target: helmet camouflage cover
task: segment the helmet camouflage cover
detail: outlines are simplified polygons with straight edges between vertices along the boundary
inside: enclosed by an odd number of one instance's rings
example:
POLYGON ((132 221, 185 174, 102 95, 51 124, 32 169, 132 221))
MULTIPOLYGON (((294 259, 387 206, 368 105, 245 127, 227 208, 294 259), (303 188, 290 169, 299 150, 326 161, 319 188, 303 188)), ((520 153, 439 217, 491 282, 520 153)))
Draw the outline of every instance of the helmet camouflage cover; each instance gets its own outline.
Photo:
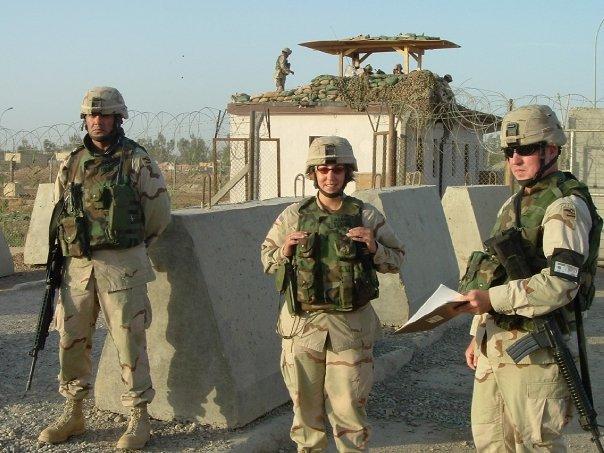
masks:
POLYGON ((114 115, 119 115, 124 119, 128 119, 128 111, 121 93, 116 88, 110 87, 95 87, 87 91, 82 102, 80 114, 81 118, 83 118, 89 114, 114 115))
POLYGON ((354 171, 358 171, 356 158, 354 156, 352 148, 348 140, 342 137, 334 136, 327 136, 314 139, 309 148, 308 156, 306 164, 306 173, 308 173, 313 166, 327 164, 346 164, 351 166, 354 171))
POLYGON ((555 114, 550 107, 543 105, 528 105, 511 111, 504 116, 501 127, 500 142, 502 148, 525 146, 535 144, 542 142, 558 146, 563 146, 566 142, 566 137, 558 120, 555 114))

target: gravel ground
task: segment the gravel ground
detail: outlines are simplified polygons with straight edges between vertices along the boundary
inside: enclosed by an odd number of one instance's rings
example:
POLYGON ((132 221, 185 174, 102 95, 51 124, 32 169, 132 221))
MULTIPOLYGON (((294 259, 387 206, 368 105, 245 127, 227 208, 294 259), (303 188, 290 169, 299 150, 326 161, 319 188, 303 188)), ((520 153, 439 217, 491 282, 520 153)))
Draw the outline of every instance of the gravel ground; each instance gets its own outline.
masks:
POLYGON ((464 363, 462 353, 469 339, 467 323, 463 323, 445 330, 441 339, 429 346, 418 351, 409 363, 403 366, 397 373, 381 382, 375 384, 368 405, 368 415, 376 420, 400 421, 410 426, 417 426, 427 421, 440 424, 443 428, 469 429, 470 395, 473 381, 471 372, 464 363), (447 380, 443 375, 445 363, 447 380), (455 381, 457 385, 451 386, 451 381, 455 381))
MULTIPOLYGON (((440 451, 463 452, 474 451, 469 425, 472 375, 463 362, 463 352, 469 338, 467 334, 467 319, 443 326, 436 332, 400 336, 388 331, 376 345, 376 374, 381 378, 374 386, 367 410, 375 428, 370 451, 375 453, 440 451), (405 358, 411 350, 415 351, 411 360, 405 358), (400 363, 395 363, 389 358, 396 357, 400 363)), ((63 399, 57 393, 56 376, 58 372, 56 331, 51 333, 38 361, 32 389, 24 396, 24 389, 30 364, 27 353, 32 343, 42 286, 43 271, 23 272, 0 280, 0 452, 48 451, 55 452, 93 452, 114 451, 114 444, 126 427, 126 419, 121 415, 95 409, 89 399, 86 409, 88 428, 86 433, 58 446, 38 446, 36 440, 39 431, 60 413, 63 399)), ((289 453, 295 451, 288 439, 287 427, 291 421, 291 406, 287 403, 244 428, 236 430, 215 429, 205 425, 178 420, 169 422, 152 420, 152 438, 148 445, 147 451, 265 451, 289 453), (246 446, 245 440, 255 437, 263 447, 246 446)), ((591 313, 588 328, 593 383, 599 411, 604 410, 604 397, 601 386, 604 379, 604 291, 600 291, 591 313)), ((572 451, 595 451, 589 439, 574 422, 569 438, 572 451)), ((106 333, 104 322, 100 318, 92 352, 94 363, 98 361, 106 333)))

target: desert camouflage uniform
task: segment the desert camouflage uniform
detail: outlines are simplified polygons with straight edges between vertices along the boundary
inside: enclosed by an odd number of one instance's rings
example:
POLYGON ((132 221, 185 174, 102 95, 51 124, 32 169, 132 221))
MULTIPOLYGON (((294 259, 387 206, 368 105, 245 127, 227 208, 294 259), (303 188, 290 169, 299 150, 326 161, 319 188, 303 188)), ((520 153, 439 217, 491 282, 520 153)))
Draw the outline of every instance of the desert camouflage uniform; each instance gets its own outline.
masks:
POLYGON ((287 75, 291 74, 290 64, 287 60, 288 56, 281 54, 276 61, 275 66, 274 79, 276 86, 276 91, 283 91, 287 75))
MULTIPOLYGON (((498 327, 491 314, 475 315, 470 333, 475 336, 475 349, 478 359, 475 377, 472 407, 472 431, 477 450, 481 452, 499 452, 566 451, 565 442, 561 434, 571 417, 572 405, 567 387, 549 349, 544 349, 531 353, 517 365, 507 353, 506 349, 528 333, 517 329, 508 330, 498 327)), ((494 312, 509 315, 519 315, 530 318, 546 314, 571 302, 577 293, 578 284, 550 274, 550 268, 546 268, 527 279, 515 280, 489 289, 489 294, 494 312)), ((542 246, 545 257, 550 257, 556 248, 572 250, 581 254, 586 260, 589 253, 589 233, 592 223, 589 210, 585 202, 575 194, 557 199, 547 207, 541 224, 543 229, 543 241, 542 246)), ((510 214, 513 210, 511 198, 501 209, 496 227, 502 230, 515 224, 510 214)), ((569 347, 576 349, 576 338, 570 338, 569 347)), ((527 205, 523 197, 523 209, 527 205)))
MULTIPOLYGON (((145 248, 168 226, 170 218, 170 204, 163 177, 156 163, 134 142, 124 139, 133 149, 129 178, 141 206, 144 220, 144 243, 125 249, 101 249, 92 251, 91 259, 71 257, 66 258, 63 281, 55 315, 55 326, 60 335, 59 356, 60 360, 59 391, 64 397, 79 400, 85 398, 92 386, 92 366, 90 353, 92 345, 92 338, 99 310, 103 311, 109 332, 117 349, 121 367, 122 380, 126 388, 122 396, 122 404, 130 407, 150 402, 154 394, 149 372, 145 330, 151 324, 151 311, 145 284, 155 279, 145 248)), ((78 184, 88 177, 102 178, 107 168, 98 164, 107 163, 111 158, 92 154, 93 147, 90 138, 86 135, 83 147, 71 154, 61 165, 55 184, 55 200, 61 197, 72 175, 78 184), (69 170, 82 157, 74 173, 69 170)), ((113 157, 113 162, 120 162, 115 157, 124 150, 118 146, 113 157)), ((116 172, 109 163, 110 171, 116 172)))
MULTIPOLYGON (((332 427, 338 451, 366 451, 370 432, 365 407, 373 381, 373 344, 380 331, 379 321, 372 306, 368 304, 353 312, 309 312, 293 317, 284 303, 278 322, 277 331, 282 337, 281 371, 294 405, 294 418, 290 436, 301 452, 317 452, 326 450, 325 422, 327 417, 332 427)), ((377 271, 384 273, 396 273, 400 268, 404 254, 402 245, 382 216, 372 205, 364 204, 362 214, 363 226, 373 230, 378 247, 373 260, 377 271)), ((262 262, 266 273, 273 273, 288 259, 282 255, 282 248, 286 235, 297 230, 301 201, 286 208, 277 218, 262 245, 262 262)))

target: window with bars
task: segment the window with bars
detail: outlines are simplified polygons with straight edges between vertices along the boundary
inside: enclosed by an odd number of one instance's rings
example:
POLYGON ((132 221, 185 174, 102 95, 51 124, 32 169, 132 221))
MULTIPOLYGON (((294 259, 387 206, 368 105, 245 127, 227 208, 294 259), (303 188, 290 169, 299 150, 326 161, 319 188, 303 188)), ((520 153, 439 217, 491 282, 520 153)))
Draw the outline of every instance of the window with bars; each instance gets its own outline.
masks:
POLYGON ((457 146, 455 141, 452 141, 451 148, 451 176, 455 176, 457 159, 456 160, 457 154, 457 146))
POLYGON ((439 151, 438 145, 438 141, 437 139, 433 139, 433 143, 432 164, 432 176, 436 178, 437 166, 437 154, 439 151))
POLYGON ((417 146, 416 167, 416 171, 421 172, 423 173, 424 169, 424 155, 423 142, 422 138, 418 138, 417 146))
POLYGON ((464 144, 464 174, 466 174, 467 175, 469 171, 469 144, 464 144))

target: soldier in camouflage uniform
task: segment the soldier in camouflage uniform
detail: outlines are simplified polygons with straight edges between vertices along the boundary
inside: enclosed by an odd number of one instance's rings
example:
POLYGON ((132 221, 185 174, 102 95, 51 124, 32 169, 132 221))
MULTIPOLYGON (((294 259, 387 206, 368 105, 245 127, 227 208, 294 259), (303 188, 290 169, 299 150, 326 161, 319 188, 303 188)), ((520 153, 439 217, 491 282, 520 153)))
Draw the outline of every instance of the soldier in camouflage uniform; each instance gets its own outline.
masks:
POLYGON ((379 321, 369 301, 378 296, 378 284, 375 272, 398 273, 404 254, 402 245, 377 209, 343 193, 345 185, 352 180, 357 165, 348 140, 338 137, 322 137, 314 140, 310 147, 306 171, 306 176, 314 182, 319 194, 287 207, 276 219, 261 247, 261 256, 265 273, 276 273, 278 289, 287 293, 287 303, 283 305, 276 330, 282 338, 281 371, 293 402, 294 418, 290 434, 299 452, 323 452, 327 445, 325 427, 326 417, 330 422, 338 451, 354 452, 366 451, 370 432, 365 407, 373 380, 373 345, 380 328, 379 321))
POLYGON ((487 252, 474 252, 461 285, 462 290, 471 289, 464 298, 470 301, 460 309, 475 314, 471 330, 472 339, 465 353, 468 366, 475 371, 474 389, 471 414, 474 441, 478 452, 498 452, 567 451, 562 433, 572 416, 568 389, 549 348, 537 350, 516 364, 505 350, 533 329, 532 318, 556 311, 570 336, 574 336, 572 314, 573 304, 583 304, 593 298, 592 283, 602 222, 597 213, 586 186, 576 180, 571 174, 558 171, 557 159, 566 138, 553 111, 547 106, 532 105, 509 112, 502 121, 501 145, 514 175, 521 186, 519 193, 507 201, 500 210, 492 236, 514 227, 521 233, 521 246, 533 274, 529 279, 509 280, 497 257, 487 252))
POLYGON ((82 403, 92 386, 91 342, 99 310, 103 312, 109 332, 118 351, 124 386, 121 403, 132 409, 128 428, 117 444, 118 448, 142 448, 149 439, 150 429, 147 407, 154 395, 149 369, 145 330, 151 324, 151 311, 145 284, 155 278, 147 254, 147 248, 168 225, 170 218, 170 202, 163 177, 156 163, 140 145, 125 137, 121 124, 128 115, 122 96, 115 88, 99 87, 87 91, 81 106, 81 116, 87 131, 82 144, 61 164, 55 186, 55 200, 64 199, 66 203, 58 224, 59 241, 66 260, 59 301, 56 308, 55 325, 60 334, 59 350, 60 368, 59 391, 66 399, 63 414, 39 435, 39 442, 56 444, 85 431, 82 403))
POLYGON ((276 86, 276 91, 279 92, 283 91, 287 75, 292 74, 293 76, 294 72, 290 68, 290 64, 287 59, 292 52, 290 48, 284 48, 276 61, 275 66, 274 79, 276 86))

